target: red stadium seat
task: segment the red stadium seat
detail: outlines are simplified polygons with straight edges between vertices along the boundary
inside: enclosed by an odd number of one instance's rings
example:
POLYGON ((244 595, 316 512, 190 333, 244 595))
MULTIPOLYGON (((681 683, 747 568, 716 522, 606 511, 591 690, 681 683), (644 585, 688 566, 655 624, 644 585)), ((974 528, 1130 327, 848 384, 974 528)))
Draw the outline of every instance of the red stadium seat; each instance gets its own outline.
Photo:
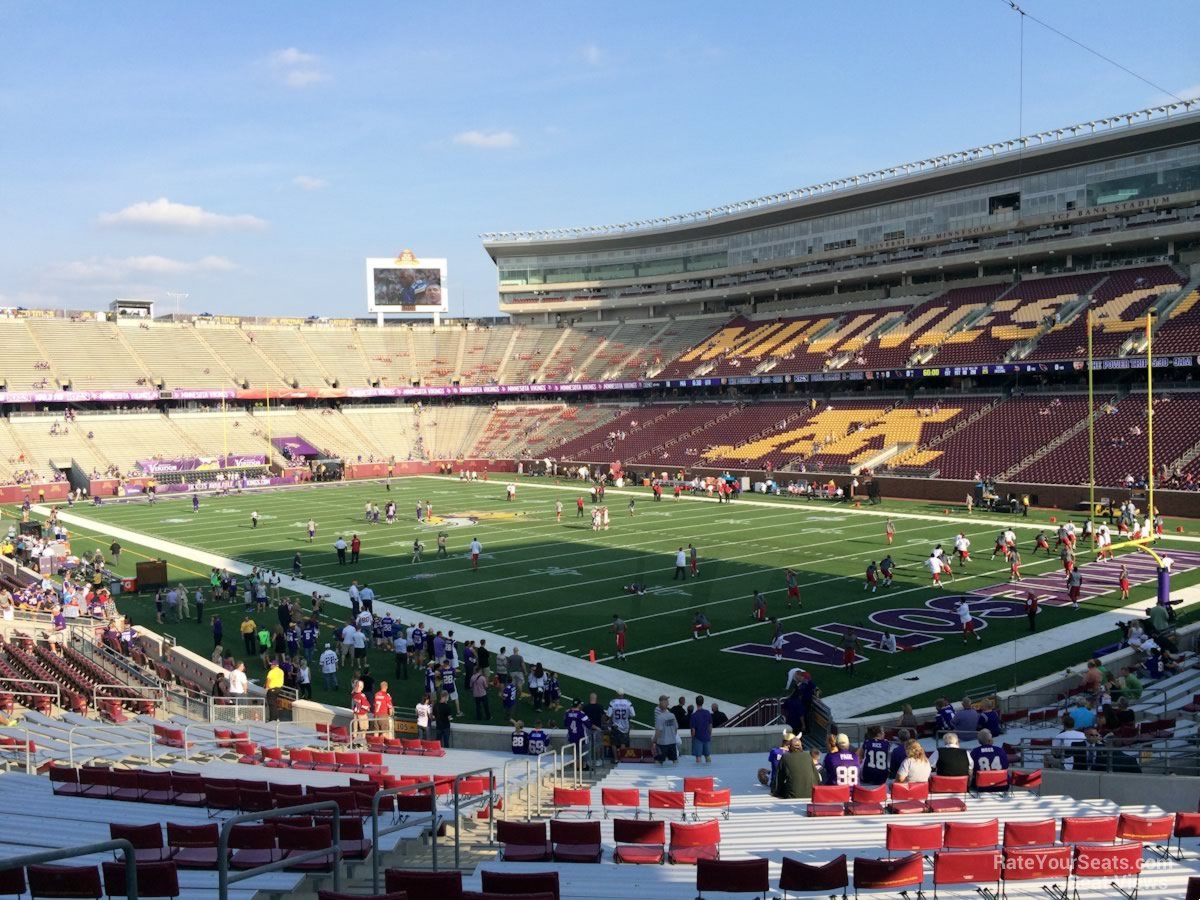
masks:
POLYGON ((1183 838, 1200 838, 1200 812, 1192 813, 1176 813, 1173 834, 1177 841, 1175 859, 1183 859, 1182 842, 1183 838))
POLYGON ((714 819, 708 821, 690 824, 670 822, 670 843, 667 856, 669 863, 694 865, 699 859, 719 859, 720 830, 718 820, 714 819))
POLYGON ((851 792, 851 800, 847 808, 848 812, 852 815, 878 815, 883 813, 884 805, 887 800, 887 785, 874 786, 854 785, 851 792))
POLYGON ((1029 822, 1008 821, 1004 822, 1003 839, 1003 848, 1053 846, 1057 841, 1057 824, 1054 818, 1029 822))
POLYGON ((1119 817, 1117 832, 1117 839, 1124 841, 1133 841, 1151 845, 1152 851, 1159 857, 1166 858, 1169 854, 1169 846, 1175 830, 1176 816, 1171 814, 1147 817, 1123 813, 1119 817))
POLYGON ((846 900, 849 883, 847 860, 846 854, 842 854, 829 862, 821 865, 808 864, 786 856, 782 860, 779 889, 787 900, 788 892, 829 894, 841 889, 843 900, 846 900))
POLYGON ((201 869, 216 869, 218 862, 218 851, 219 831, 217 823, 198 825, 190 825, 167 822, 167 844, 172 852, 172 861, 178 868, 201 869))
POLYGON ((686 818, 685 808, 686 804, 686 795, 681 791, 656 790, 652 789, 647 792, 648 800, 648 817, 653 818, 655 809, 674 811, 679 811, 682 818, 686 818))
POLYGON ((998 847, 1000 844, 999 819, 992 819, 982 822, 949 821, 945 823, 944 846, 946 850, 972 850, 998 847))
POLYGON ((769 860, 764 858, 732 861, 713 860, 701 858, 697 860, 696 884, 697 900, 702 900, 705 891, 721 893, 756 893, 765 898, 770 886, 769 860))
POLYGON ((250 869, 281 860, 284 853, 279 850, 276 844, 275 828, 270 824, 260 825, 239 824, 233 826, 230 830, 228 846, 233 851, 229 866, 235 869, 250 869))
POLYGON ((79 782, 79 770, 71 766, 59 765, 53 765, 46 771, 51 782, 53 794, 61 796, 79 796, 84 792, 79 782))
POLYGON ((1105 816, 1062 817, 1059 841, 1064 844, 1093 843, 1114 843, 1117 837, 1118 816, 1105 816))
POLYGON ((142 793, 142 802, 164 804, 170 804, 174 802, 176 796, 172 783, 172 777, 170 771, 157 771, 156 770, 138 770, 138 786, 142 793))
POLYGON ((715 779, 711 776, 693 776, 684 778, 683 788, 683 792, 687 794, 693 793, 698 790, 711 791, 715 790, 715 779))
POLYGON ((1135 842, 1104 846, 1082 844, 1076 846, 1072 873, 1075 878, 1075 895, 1078 896, 1079 880, 1083 878, 1105 878, 1118 893, 1127 898, 1136 898, 1143 862, 1143 847, 1141 843, 1135 842), (1133 881, 1132 890, 1125 890, 1115 883, 1115 879, 1131 877, 1133 881))
POLYGON ((140 802, 142 795, 142 791, 138 784, 138 772, 134 769, 115 769, 111 771, 110 782, 110 799, 136 802, 140 802))
POLYGON ((1042 780, 1042 769, 1031 770, 1027 772, 1016 770, 1010 770, 1010 790, 1020 789, 1029 791, 1040 795, 1042 780))
POLYGON ((942 885, 974 885, 981 895, 987 898, 994 898, 998 895, 1002 864, 1002 856, 999 850, 959 850, 938 852, 934 854, 933 878, 935 900, 937 896, 937 886, 942 885), (995 890, 986 887, 990 882, 996 885, 995 890))
POLYGON ((929 797, 929 787, 927 782, 907 783, 898 783, 894 782, 891 786, 891 801, 889 805, 890 811, 895 814, 910 814, 923 813, 927 811, 926 803, 929 797))
POLYGON ((943 796, 950 794, 966 794, 968 789, 968 776, 943 776, 935 774, 930 777, 929 787, 931 796, 927 804, 928 810, 932 813, 938 813, 961 812, 966 810, 966 804, 961 797, 943 796))
POLYGON ((564 788, 554 787, 553 792, 553 815, 557 816, 564 812, 574 810, 583 812, 588 819, 592 815, 591 800, 592 793, 590 788, 564 788))
POLYGON ((501 858, 507 861, 534 862, 543 862, 551 859, 552 848, 547 836, 546 824, 542 822, 525 823, 502 820, 496 823, 496 839, 501 847, 501 858))
POLYGON ((638 818, 640 803, 640 791, 636 788, 601 788, 601 798, 604 818, 608 818, 609 810, 626 809, 633 809, 635 818, 638 818))
POLYGON ((27 888, 24 869, 18 866, 14 868, 0 869, 0 895, 12 895, 19 898, 27 888))
MULTIPOLYGON (((279 849, 285 859, 290 861, 292 857, 299 857, 309 852, 325 850, 332 846, 331 826, 327 824, 304 827, 283 824, 276 821, 275 828, 279 849)), ((318 872, 331 872, 339 861, 339 855, 332 851, 324 855, 311 859, 292 862, 288 865, 287 870, 311 873, 318 872)))
POLYGON ((618 863, 645 864, 661 864, 665 858, 666 832, 665 821, 640 821, 636 819, 613 819, 614 861, 618 863))
POLYGON ((886 827, 886 849, 890 851, 899 851, 908 853, 939 850, 944 847, 944 835, 942 823, 912 824, 888 823, 886 827))
POLYGON ((161 862, 171 858, 173 851, 165 846, 161 826, 156 823, 144 825, 130 825, 109 823, 110 839, 126 839, 134 846, 135 860, 139 862, 161 862))
POLYGON ((205 800, 204 777, 196 773, 182 773, 171 770, 170 775, 171 789, 173 793, 172 805, 195 807, 204 807, 205 800))
POLYGON ((815 785, 812 790, 812 802, 806 807, 806 815, 812 817, 841 816, 845 814, 845 809, 850 797, 850 789, 848 785, 815 785))
POLYGON ((571 821, 555 819, 550 821, 550 841, 552 845, 553 861, 558 862, 597 863, 601 862, 602 845, 600 821, 571 821))
POLYGON ((1072 849, 1067 846, 1052 846, 1048 847, 1006 847, 1003 851, 1003 879, 1004 883, 1020 881, 1038 881, 1044 889, 1049 884, 1066 884, 1070 876, 1072 859, 1072 849))
POLYGON ((693 794, 693 817, 698 821, 701 810, 720 810, 723 818, 729 819, 732 797, 731 789, 722 789, 720 790, 696 790, 693 794))
POLYGON ((860 890, 887 890, 894 891, 905 888, 914 887, 920 889, 924 881, 924 859, 921 854, 915 853, 905 857, 894 859, 879 859, 864 857, 855 857, 852 866, 855 894, 856 898, 860 890))
POLYGON ((981 770, 976 772, 974 776, 974 788, 977 795, 987 792, 999 792, 1006 793, 1009 789, 1009 771, 1004 769, 998 770, 981 770))

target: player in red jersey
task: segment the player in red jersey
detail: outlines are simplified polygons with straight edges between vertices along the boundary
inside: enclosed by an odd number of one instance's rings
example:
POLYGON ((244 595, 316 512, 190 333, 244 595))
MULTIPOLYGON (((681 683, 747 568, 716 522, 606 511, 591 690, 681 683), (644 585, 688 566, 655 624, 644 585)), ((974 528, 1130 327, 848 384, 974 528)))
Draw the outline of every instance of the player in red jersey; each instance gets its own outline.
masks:
POLYGON ((1127 567, 1123 564, 1120 570, 1119 581, 1121 592, 1121 600, 1125 601, 1129 599, 1130 586, 1131 588, 1127 567))

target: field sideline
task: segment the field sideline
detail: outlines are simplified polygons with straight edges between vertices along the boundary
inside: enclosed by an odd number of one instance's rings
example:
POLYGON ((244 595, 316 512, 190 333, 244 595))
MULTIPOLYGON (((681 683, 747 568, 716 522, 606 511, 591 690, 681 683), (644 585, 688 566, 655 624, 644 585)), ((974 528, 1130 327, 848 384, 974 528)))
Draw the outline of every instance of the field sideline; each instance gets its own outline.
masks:
MULTIPOLYGON (((581 658, 594 649, 602 662, 651 679, 744 704, 782 689, 783 670, 797 663, 813 670, 825 695, 950 658, 962 659, 965 680, 971 677, 970 652, 943 624, 921 651, 885 659, 867 646, 854 678, 829 664, 811 645, 838 645, 835 624, 870 628, 869 615, 906 609, 923 618, 945 616, 926 602, 1005 581, 1008 566, 987 560, 997 528, 1008 523, 1019 535, 1026 578, 1061 570, 1057 558, 1031 557, 1032 536, 1046 521, 986 515, 942 516, 942 507, 892 501, 871 509, 754 497, 727 505, 700 498, 654 503, 648 490, 609 491, 610 531, 594 533, 574 508, 580 485, 522 479, 515 503, 504 501, 504 482, 473 483, 429 476, 394 481, 390 493, 379 483, 340 484, 304 490, 201 499, 201 509, 193 515, 188 498, 72 509, 101 530, 108 524, 287 573, 297 549, 304 555, 304 577, 331 588, 345 588, 351 576, 371 583, 381 600, 462 624, 461 638, 475 627, 526 645, 526 659, 536 661, 535 646, 581 658), (960 527, 971 537, 975 559, 943 592, 930 587, 920 562, 936 542, 948 548, 960 527), (772 627, 750 619, 753 590, 762 590, 789 633, 787 665, 757 654, 752 645, 769 643, 772 627), (896 586, 864 594, 862 571, 886 552, 883 524, 888 514, 896 521, 896 586), (673 582, 674 550, 691 542, 700 550, 700 578, 673 582), (363 561, 357 566, 338 567, 331 545, 339 533, 363 538, 363 561), (398 504, 398 524, 369 526, 363 521, 363 503, 390 499, 398 504), (630 625, 626 661, 611 660, 610 622, 616 612, 630 625), (804 606, 786 608, 782 571, 789 566, 798 571, 804 606), (690 638, 691 617, 702 607, 713 623, 714 637, 699 642, 690 638), (485 545, 480 571, 473 574, 463 553, 473 536, 485 545), (433 501, 434 525, 415 523, 416 500, 433 501), (438 530, 450 533, 450 559, 432 558, 438 530), (422 563, 409 562, 415 537, 428 546, 422 563), (649 585, 646 596, 627 595, 622 587, 635 581, 649 585), (304 525, 311 516, 318 524, 317 540, 309 546, 304 525), (555 522, 554 500, 564 502, 563 522, 555 522), (251 509, 259 511, 261 526, 250 528, 251 509), (629 497, 636 498, 635 516, 628 517, 629 497)), ((1079 611, 1043 606, 1040 622, 1046 629, 1117 606, 1115 592, 1090 598, 1079 611)), ((1022 682, 1082 659, 1090 650, 1069 646, 1019 667, 1022 682)), ((989 646, 1025 635, 1025 618, 984 615, 980 631, 989 646)), ((1005 687, 1018 673, 992 670, 985 680, 1005 687)), ((1200 571, 1176 574, 1176 588, 1198 583, 1200 571)), ((1171 536, 1164 546, 1182 551, 1196 540, 1171 536)), ((1130 598, 1141 601, 1154 595, 1151 584, 1136 586, 1130 598)))

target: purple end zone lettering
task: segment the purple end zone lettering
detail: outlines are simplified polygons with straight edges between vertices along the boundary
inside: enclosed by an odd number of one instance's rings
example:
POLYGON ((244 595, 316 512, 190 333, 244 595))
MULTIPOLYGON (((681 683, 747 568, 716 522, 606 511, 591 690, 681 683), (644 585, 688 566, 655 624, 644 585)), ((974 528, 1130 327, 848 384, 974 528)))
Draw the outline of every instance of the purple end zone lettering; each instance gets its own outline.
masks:
POLYGON ((955 634, 963 629, 956 613, 949 613, 939 610, 912 608, 883 610, 871 614, 869 618, 876 625, 891 630, 932 634, 955 634))
MULTIPOLYGON (((841 648, 799 632, 790 632, 785 634, 782 655, 785 659, 806 666, 823 666, 841 668, 843 664, 843 652, 841 648)), ((773 658, 776 651, 768 644, 747 643, 721 649, 722 651, 769 658, 773 658)), ((868 661, 866 657, 859 653, 856 660, 859 663, 868 661)))
POLYGON ((981 600, 973 596, 959 597, 935 597, 926 603, 931 609, 938 609, 951 613, 955 612, 955 604, 961 599, 969 600, 973 617, 992 618, 1021 618, 1025 616, 1024 604, 1015 600, 997 599, 981 600))
MULTIPOLYGON (((849 630, 853 629, 858 637, 866 644, 878 649, 883 638, 883 632, 868 628, 843 624, 834 622, 816 626, 814 630, 834 635, 840 640, 849 630)), ((897 634, 897 642, 898 648, 914 649, 932 644, 938 643, 941 639, 932 635, 920 633, 897 634)))

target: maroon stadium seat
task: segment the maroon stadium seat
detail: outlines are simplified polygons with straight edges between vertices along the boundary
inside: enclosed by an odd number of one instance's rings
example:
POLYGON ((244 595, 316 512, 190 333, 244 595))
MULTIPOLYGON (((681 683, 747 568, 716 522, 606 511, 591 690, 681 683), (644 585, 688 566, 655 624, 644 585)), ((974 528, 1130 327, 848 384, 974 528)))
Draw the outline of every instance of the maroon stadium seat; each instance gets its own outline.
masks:
POLYGON ((665 858, 666 829, 664 821, 640 821, 636 819, 614 819, 613 824, 613 833, 615 846, 614 861, 620 863, 645 864, 661 864, 665 858))
POLYGON ((99 900, 103 893, 99 871, 95 865, 86 866, 31 865, 26 868, 26 875, 31 898, 95 898, 99 900))
MULTIPOLYGON (((180 890, 176 865, 172 862, 140 862, 136 863, 137 887, 138 898, 173 898, 179 895, 180 890)), ((128 895, 125 862, 107 862, 102 863, 105 892, 110 897, 124 897, 128 895)))
POLYGON ((601 859, 602 843, 600 821, 570 821, 554 819, 550 823, 550 838, 553 848, 553 858, 555 862, 599 863, 601 859))
POLYGON ((559 900, 559 873, 554 871, 523 873, 490 871, 485 869, 481 871, 482 890, 484 894, 506 895, 529 895, 546 894, 552 896, 555 900, 559 900))
POLYGON ((787 856, 783 857, 779 885, 779 889, 787 900, 788 892, 829 894, 840 889, 845 900, 849 883, 847 860, 846 854, 842 854, 829 862, 818 865, 805 863, 787 856))
POLYGON ((697 860, 696 884, 697 900, 702 900, 704 892, 747 893, 756 893, 765 898, 770 888, 769 860, 764 858, 730 861, 713 860, 701 858, 697 860))
POLYGON ((546 822, 526 823, 502 820, 496 823, 496 839, 501 847, 501 857, 507 861, 534 862, 550 861, 552 849, 550 842, 547 838, 546 822))
POLYGON ((921 854, 915 853, 908 856, 894 859, 880 859, 865 857, 855 857, 852 866, 855 894, 857 898, 859 890, 879 890, 884 889, 892 891, 910 887, 920 888, 924 881, 924 859, 921 854))
POLYGON ((402 869, 386 869, 385 874, 385 889, 390 893, 405 892, 408 900, 462 900, 463 895, 462 882, 462 873, 458 871, 442 871, 436 872, 402 869))

